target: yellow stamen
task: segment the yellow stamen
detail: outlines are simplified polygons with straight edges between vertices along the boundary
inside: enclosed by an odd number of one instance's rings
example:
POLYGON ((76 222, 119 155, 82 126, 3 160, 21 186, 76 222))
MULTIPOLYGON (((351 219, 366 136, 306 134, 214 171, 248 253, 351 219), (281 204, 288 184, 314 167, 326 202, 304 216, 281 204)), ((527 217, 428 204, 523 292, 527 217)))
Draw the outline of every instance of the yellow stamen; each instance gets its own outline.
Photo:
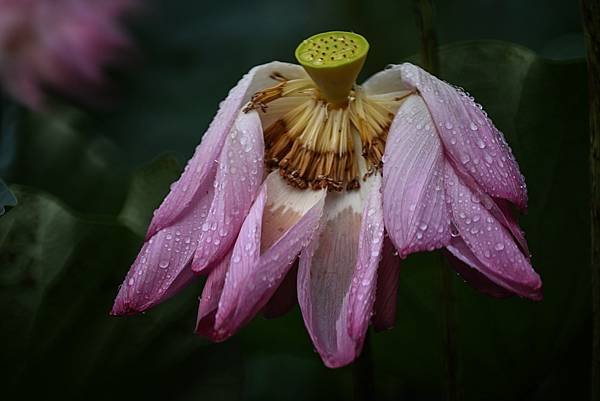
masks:
POLYGON ((257 92, 242 111, 247 112, 256 109, 261 111, 265 140, 265 161, 269 169, 277 169, 290 185, 302 189, 325 189, 339 191, 359 188, 361 179, 381 168, 387 135, 393 118, 402 101, 413 92, 402 91, 379 95, 368 95, 354 83, 368 50, 368 43, 359 35, 343 32, 329 32, 308 38, 296 49, 296 55, 312 79, 305 78, 289 80, 276 72, 270 77, 279 83, 273 86, 257 92), (322 50, 318 55, 315 50, 322 50))

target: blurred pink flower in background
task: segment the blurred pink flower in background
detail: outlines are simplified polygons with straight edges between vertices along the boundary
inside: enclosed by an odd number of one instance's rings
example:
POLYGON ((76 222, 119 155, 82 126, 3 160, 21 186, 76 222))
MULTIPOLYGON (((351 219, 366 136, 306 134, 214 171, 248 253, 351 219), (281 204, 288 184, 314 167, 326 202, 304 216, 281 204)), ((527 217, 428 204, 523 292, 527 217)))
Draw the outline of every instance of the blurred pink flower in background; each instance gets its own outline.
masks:
POLYGON ((49 89, 64 93, 68 95, 81 98, 98 89, 105 81, 103 67, 117 60, 123 50, 127 49, 130 43, 125 33, 120 26, 119 19, 135 8, 135 2, 131 0, 0 0, 0 82, 5 91, 29 107, 37 109, 44 104, 44 90, 49 89))

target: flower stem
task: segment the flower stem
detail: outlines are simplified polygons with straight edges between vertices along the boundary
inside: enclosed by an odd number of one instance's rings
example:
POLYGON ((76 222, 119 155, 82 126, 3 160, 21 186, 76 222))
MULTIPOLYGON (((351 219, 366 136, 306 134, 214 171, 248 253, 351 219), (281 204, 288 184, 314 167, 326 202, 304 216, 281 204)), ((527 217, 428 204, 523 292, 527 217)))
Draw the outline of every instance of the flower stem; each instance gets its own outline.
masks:
POLYGON ((588 67, 589 109, 590 153, 589 157, 591 186, 591 262, 593 338, 592 351, 592 378, 591 401, 600 401, 600 0, 581 0, 583 24, 587 51, 586 55, 588 67))
POLYGON ((361 354, 352 365, 352 369, 354 389, 354 401, 363 401, 376 400, 373 372, 373 364, 370 341, 371 343, 369 331, 367 333, 364 342, 363 350, 361 354))

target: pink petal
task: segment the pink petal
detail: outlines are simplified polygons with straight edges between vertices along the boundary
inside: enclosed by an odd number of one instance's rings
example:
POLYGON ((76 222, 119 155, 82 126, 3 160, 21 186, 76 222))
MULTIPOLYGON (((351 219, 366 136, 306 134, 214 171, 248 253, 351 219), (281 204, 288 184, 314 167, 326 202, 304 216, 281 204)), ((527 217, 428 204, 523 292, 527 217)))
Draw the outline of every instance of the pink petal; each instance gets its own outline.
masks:
POLYGON ((399 285, 400 259, 391 241, 387 237, 383 243, 382 258, 378 271, 376 296, 372 321, 375 330, 380 331, 389 329, 393 327, 395 323, 397 300, 397 294, 399 285))
POLYGON ((214 195, 209 213, 202 225, 199 240, 199 244, 193 259, 192 268, 194 272, 200 272, 209 266, 212 262, 221 258, 233 244, 236 238, 245 217, 257 193, 263 178, 263 160, 264 146, 261 122, 256 111, 252 111, 248 113, 240 113, 231 131, 228 135, 219 159, 219 166, 214 186, 214 195))
POLYGON ((531 266, 528 256, 524 254, 507 228, 495 218, 488 208, 472 190, 459 178, 450 164, 447 164, 445 182, 453 222, 457 229, 459 234, 480 263, 471 265, 494 283, 518 295, 536 300, 541 299, 541 279, 531 266))
POLYGON ((217 265, 210 273, 204 286, 200 299, 195 332, 198 334, 204 336, 214 341, 218 341, 219 337, 215 329, 215 318, 219 300, 221 295, 231 258, 231 252, 229 252, 217 265))
POLYGON ((511 291, 507 290, 491 281, 476 269, 470 266, 481 265, 481 263, 471 251, 462 238, 458 237, 453 239, 447 249, 449 251, 446 255, 452 268, 470 285, 479 291, 487 295, 497 298, 505 298, 514 295, 511 291))
POLYGON ((381 254, 383 235, 383 225, 381 209, 380 178, 374 175, 369 181, 362 183, 361 192, 328 193, 320 235, 314 237, 300 257, 298 280, 298 297, 305 324, 315 346, 327 367, 337 367, 345 365, 353 361, 361 351, 366 330, 371 313, 376 283, 376 270, 381 254), (367 198, 366 205, 362 205, 363 197, 367 198))
POLYGON ((418 89, 432 115, 448 156, 461 174, 471 175, 485 192, 493 197, 507 199, 523 209, 527 207, 527 196, 525 183, 515 159, 501 132, 497 129, 478 104, 466 93, 438 79, 420 68, 408 63, 396 67, 402 78, 406 84, 418 89))
POLYGON ((427 107, 419 96, 413 95, 405 100, 398 112, 389 131, 384 157, 383 178, 383 203, 385 224, 390 237, 402 257, 414 252, 437 249, 446 246, 450 239, 449 220, 444 198, 443 181, 444 156, 442 146, 427 107))
MULTIPOLYGON (((202 222, 202 216, 208 212, 210 196, 202 198, 198 204, 180 220, 171 226, 159 230, 153 237, 146 241, 119 290, 111 314, 116 315, 127 315, 144 311, 170 297, 193 280, 194 276, 189 266, 193 256, 199 238, 198 222, 202 222)), ((212 193, 212 187, 208 190, 212 193)))
POLYGON ((298 267, 297 262, 286 275, 283 281, 263 309, 263 315, 268 319, 279 317, 290 311, 297 303, 297 277, 298 267))
POLYGON ((194 155, 188 163, 180 179, 176 182, 158 210, 154 212, 154 217, 148 230, 147 239, 162 228, 171 225, 180 215, 185 213, 204 196, 212 185, 217 167, 216 160, 220 153, 226 138, 232 127, 235 119, 243 106, 254 93, 277 82, 268 76, 277 72, 287 77, 306 76, 300 67, 292 64, 273 62, 255 67, 231 90, 228 96, 221 104, 219 111, 206 132, 194 155))
POLYGON ((348 304, 348 331, 351 337, 362 347, 372 312, 376 294, 378 269, 382 255, 382 250, 384 238, 384 230, 381 189, 381 177, 377 174, 369 179, 372 186, 363 210, 356 265, 353 278, 351 283, 348 304))
POLYGON ((273 172, 267 178, 243 225, 233 250, 233 254, 216 318, 216 327, 222 340, 227 338, 254 317, 264 306, 278 288, 295 261, 297 256, 316 232, 322 212, 326 191, 301 191, 290 186, 280 177, 278 172, 273 172))

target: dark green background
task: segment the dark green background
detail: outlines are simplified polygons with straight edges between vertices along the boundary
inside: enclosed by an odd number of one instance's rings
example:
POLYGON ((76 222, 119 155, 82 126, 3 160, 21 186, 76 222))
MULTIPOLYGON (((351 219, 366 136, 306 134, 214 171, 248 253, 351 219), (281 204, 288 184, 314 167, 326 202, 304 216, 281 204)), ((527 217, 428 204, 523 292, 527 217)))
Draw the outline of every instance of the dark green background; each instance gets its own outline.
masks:
MULTIPOLYGON (((362 76, 366 77, 390 64, 410 60, 418 63, 419 39, 413 1, 234 1, 203 4, 191 0, 149 1, 148 11, 130 24, 138 50, 127 68, 113 71, 113 101, 99 109, 57 99, 47 113, 33 114, 4 102, 2 106, 1 174, 20 202, 0 219, 0 292, 2 376, 1 399, 206 400, 350 400, 354 393, 353 367, 326 370, 311 345, 297 309, 277 321, 258 318, 226 343, 213 345, 192 334, 200 286, 195 286, 152 311, 137 317, 116 319, 107 316, 117 288, 139 248, 148 219, 200 139, 219 102, 249 67, 272 60, 291 61, 296 43, 313 33, 333 29, 356 30, 370 39, 371 52, 362 76)), ((452 284, 457 296, 457 333, 461 387, 467 400, 541 400, 586 399, 589 390, 590 328, 588 237, 589 233, 586 117, 586 77, 577 1, 485 1, 436 1, 435 26, 440 41, 441 77, 472 92, 507 137, 527 178, 530 194, 529 213, 521 219, 533 254, 534 265, 544 280, 545 300, 537 303, 519 299, 495 300, 479 294, 455 277, 452 284)), ((442 307, 440 297, 441 257, 436 253, 411 256, 403 265, 396 328, 370 336, 375 387, 373 400, 443 400, 442 307)))

